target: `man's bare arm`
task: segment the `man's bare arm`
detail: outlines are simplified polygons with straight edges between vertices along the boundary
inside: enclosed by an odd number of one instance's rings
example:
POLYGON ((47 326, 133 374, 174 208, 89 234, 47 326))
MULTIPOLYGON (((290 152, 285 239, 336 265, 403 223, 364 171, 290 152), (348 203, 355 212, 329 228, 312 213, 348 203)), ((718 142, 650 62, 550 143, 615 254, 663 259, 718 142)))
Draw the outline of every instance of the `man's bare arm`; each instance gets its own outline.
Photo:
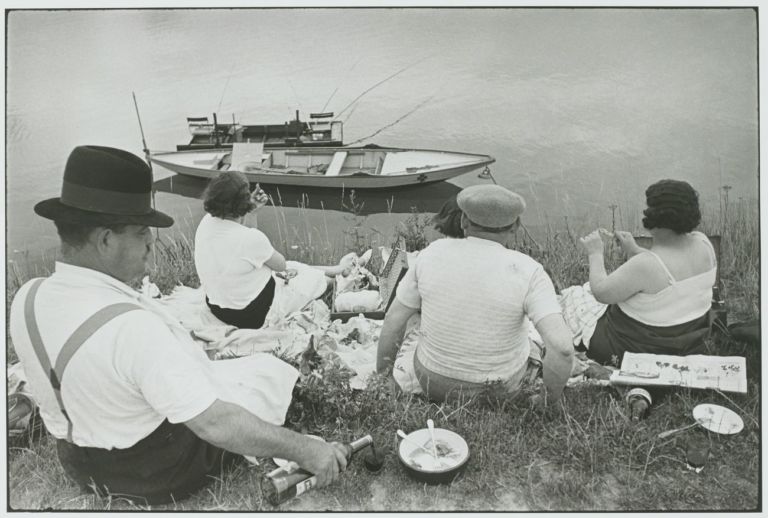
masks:
POLYGON ((561 314, 552 314, 541 319, 535 326, 544 341, 546 348, 546 353, 543 359, 543 378, 547 393, 547 400, 551 402, 558 400, 571 373, 574 354, 571 333, 561 314))
POLYGON ((184 423, 199 437, 205 441, 231 452, 259 457, 279 457, 295 461, 303 468, 317 475, 319 485, 329 484, 337 478, 339 473, 346 468, 346 450, 337 443, 324 443, 310 439, 293 431, 265 422, 238 405, 216 400, 210 407, 194 418, 184 423))
POLYGON ((415 314, 418 310, 407 306, 395 299, 387 312, 379 339, 377 351, 377 362, 376 366, 377 372, 381 373, 385 372, 394 365, 395 358, 403 339, 407 323, 410 317, 415 314))

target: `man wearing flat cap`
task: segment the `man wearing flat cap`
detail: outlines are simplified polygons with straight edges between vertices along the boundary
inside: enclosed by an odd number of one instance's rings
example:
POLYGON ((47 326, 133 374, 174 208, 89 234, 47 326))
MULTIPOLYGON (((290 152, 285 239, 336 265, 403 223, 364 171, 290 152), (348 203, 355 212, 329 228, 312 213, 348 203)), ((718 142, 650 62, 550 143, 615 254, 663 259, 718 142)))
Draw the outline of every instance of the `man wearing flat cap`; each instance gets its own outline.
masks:
POLYGON ((377 371, 386 372, 392 367, 409 318, 421 310, 421 326, 413 362, 413 371, 423 393, 436 402, 460 394, 470 396, 484 390, 488 383, 498 382, 511 393, 518 393, 524 380, 531 348, 526 317, 532 321, 545 342, 546 352, 543 358, 543 377, 545 393, 534 396, 535 401, 553 401, 559 397, 570 373, 573 354, 570 332, 564 322, 551 280, 541 265, 525 254, 507 248, 526 206, 522 197, 499 185, 481 185, 464 188, 457 197, 465 239, 438 239, 422 250, 398 286, 396 298, 386 315, 377 350, 377 371))
MULTIPOLYGON (((320 485, 332 482, 346 466, 345 449, 339 445, 314 441, 274 424, 283 422, 285 409, 280 419, 258 417, 241 406, 225 401, 211 367, 212 363, 180 324, 129 285, 146 271, 153 241, 150 227, 170 227, 174 219, 151 208, 152 174, 146 163, 131 153, 107 147, 83 146, 73 149, 65 168, 61 196, 38 203, 34 212, 55 222, 61 242, 61 256, 51 277, 31 280, 18 291, 10 311, 10 334, 47 430, 57 439, 57 450, 63 469, 81 486, 151 504, 181 500, 200 488, 240 454, 262 457, 275 456, 293 460, 318 476, 320 485)), ((275 358, 276 369, 290 377, 295 370, 275 358)))

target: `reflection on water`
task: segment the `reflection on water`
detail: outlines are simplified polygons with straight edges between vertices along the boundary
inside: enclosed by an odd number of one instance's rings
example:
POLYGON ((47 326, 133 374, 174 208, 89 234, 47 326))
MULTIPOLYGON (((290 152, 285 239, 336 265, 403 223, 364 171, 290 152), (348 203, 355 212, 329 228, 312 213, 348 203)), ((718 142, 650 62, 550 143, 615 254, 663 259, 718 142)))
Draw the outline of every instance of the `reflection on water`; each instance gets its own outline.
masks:
MULTIPOLYGON (((718 188, 729 184, 731 199, 754 198, 757 191, 757 22, 755 9, 431 9, 257 9, 13 10, 8 13, 6 49, 6 187, 7 245, 9 250, 48 249, 58 243, 52 223, 33 215, 33 204, 60 192, 62 170, 72 148, 85 144, 113 146, 144 155, 131 92, 136 94, 147 144, 151 150, 168 150, 189 139, 185 117, 218 114, 220 120, 247 123, 279 123, 310 112, 335 111, 343 122, 345 143, 374 135, 360 144, 482 153, 494 156, 493 175, 499 183, 523 195, 529 203, 525 218, 532 228, 569 218, 572 223, 611 225, 611 204, 636 219, 646 186, 664 177, 689 181, 700 191, 705 211, 718 209, 718 188)), ((370 224, 387 233, 413 208, 433 213, 459 187, 481 183, 475 174, 464 174, 445 184, 406 190, 356 193, 370 224)), ((336 192, 299 192, 281 188, 272 192, 282 205, 288 225, 301 224, 296 205, 327 208, 322 214, 309 208, 301 217, 327 219, 331 236, 344 230, 342 197, 336 192)), ((198 197, 203 185, 178 178, 158 183, 157 207, 194 228, 203 212, 198 197)), ((274 240, 278 215, 259 218, 259 225, 274 240)))
MULTIPOLYGON (((414 210, 420 212, 438 212, 443 203, 461 190, 456 185, 446 182, 436 182, 430 184, 375 190, 368 189, 355 191, 325 188, 308 188, 296 186, 274 186, 261 184, 262 189, 270 196, 275 205, 283 207, 299 207, 307 209, 316 209, 351 212, 363 216, 379 213, 410 213, 414 210)), ((156 182, 154 186, 157 191, 193 198, 200 199, 208 183, 206 179, 175 175, 156 182)))

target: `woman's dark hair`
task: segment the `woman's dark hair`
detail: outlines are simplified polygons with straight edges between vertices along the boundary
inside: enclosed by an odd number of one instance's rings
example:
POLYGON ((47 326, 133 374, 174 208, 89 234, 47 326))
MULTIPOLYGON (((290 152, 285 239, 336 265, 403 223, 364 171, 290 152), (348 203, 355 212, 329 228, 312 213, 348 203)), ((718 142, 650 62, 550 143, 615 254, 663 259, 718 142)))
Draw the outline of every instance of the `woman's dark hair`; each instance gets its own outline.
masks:
POLYGON ((461 218, 462 212, 457 203, 455 195, 444 202, 439 212, 433 218, 434 228, 445 236, 455 238, 462 238, 465 236, 461 227, 461 218))
POLYGON ((661 228, 667 228, 679 234, 687 233, 697 227, 701 220, 701 215, 698 200, 698 194, 688 182, 667 179, 659 181, 648 187, 646 191, 647 207, 644 211, 643 225, 646 229, 661 228))
POLYGON ((203 195, 204 209, 214 217, 223 218, 237 218, 243 216, 252 210, 254 206, 251 200, 249 183, 245 175, 238 171, 225 171, 210 181, 203 195))

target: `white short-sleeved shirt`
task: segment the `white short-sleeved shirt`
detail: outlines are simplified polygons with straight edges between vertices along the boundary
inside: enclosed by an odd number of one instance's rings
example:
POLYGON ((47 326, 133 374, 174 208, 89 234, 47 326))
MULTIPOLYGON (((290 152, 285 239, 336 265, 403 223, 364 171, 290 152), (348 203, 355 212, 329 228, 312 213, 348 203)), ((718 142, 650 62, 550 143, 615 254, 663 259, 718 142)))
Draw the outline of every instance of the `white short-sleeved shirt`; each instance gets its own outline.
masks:
POLYGON ((219 218, 206 214, 202 219, 196 231, 194 256, 196 269, 202 286, 210 302, 220 307, 232 309, 242 309, 252 302, 265 287, 271 276, 272 270, 263 264, 273 255, 274 250, 267 236, 256 228, 248 227, 236 222, 219 218))
MULTIPOLYGON (((207 355, 198 347, 186 342, 156 314, 144 309, 127 312, 111 320, 87 339, 71 359, 62 378, 61 389, 64 406, 73 424, 73 442, 80 446, 109 449, 130 447, 156 429, 164 419, 177 423, 188 421, 206 410, 216 399, 215 382, 206 367, 207 355)), ((35 300, 36 319, 43 344, 53 365, 65 342, 80 325, 99 310, 111 304, 128 302, 143 306, 139 293, 117 280, 101 272, 57 262, 55 273, 41 284, 35 300)), ((30 341, 24 314, 24 306, 31 282, 19 289, 11 306, 10 331, 14 348, 24 368, 32 394, 38 403, 44 423, 51 434, 60 439, 67 437, 67 421, 61 413, 47 374, 41 367, 30 341)))
POLYGON ((423 366, 432 371, 455 379, 479 383, 499 379, 508 380, 523 376, 530 350, 526 316, 535 324, 545 316, 561 312, 551 280, 540 264, 525 254, 507 249, 497 242, 471 237, 463 239, 439 239, 422 250, 398 286, 396 297, 401 303, 412 308, 421 308, 421 332, 416 354, 423 366))

